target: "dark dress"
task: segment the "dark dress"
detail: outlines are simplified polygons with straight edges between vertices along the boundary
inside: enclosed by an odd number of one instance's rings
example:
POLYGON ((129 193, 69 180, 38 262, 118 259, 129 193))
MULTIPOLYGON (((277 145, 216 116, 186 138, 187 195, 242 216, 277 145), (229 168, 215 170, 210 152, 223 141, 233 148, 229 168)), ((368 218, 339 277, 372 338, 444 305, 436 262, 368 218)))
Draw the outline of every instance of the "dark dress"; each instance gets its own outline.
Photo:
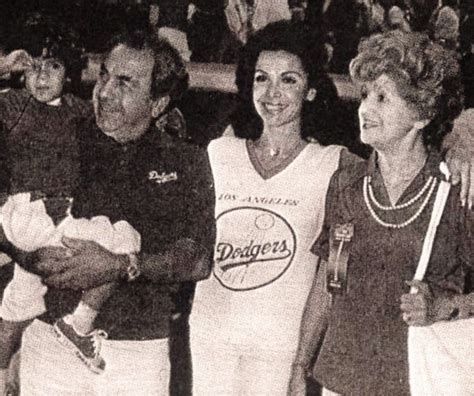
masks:
MULTIPOLYGON (((353 224, 354 228, 347 273, 347 293, 334 297, 328 320, 328 328, 314 370, 315 377, 326 389, 343 394, 378 395, 409 395, 407 340, 408 326, 401 320, 400 297, 409 291, 409 286, 404 282, 412 279, 420 256, 423 242, 430 218, 436 190, 432 194, 425 209, 415 221, 403 228, 398 229, 388 228, 376 222, 367 208, 363 195, 363 180, 366 175, 371 175, 375 197, 383 205, 390 205, 380 172, 376 167, 375 154, 367 161, 350 159, 341 164, 341 169, 334 175, 329 188, 325 223, 320 237, 313 247, 313 252, 327 261, 329 253, 330 228, 336 224, 353 224)), ((425 279, 435 296, 467 292, 467 273, 472 272, 474 252, 474 217, 471 211, 461 207, 458 188, 454 187, 450 194, 439 226, 425 279)), ((438 167, 441 158, 433 152, 429 157, 425 166, 402 195, 398 203, 406 202, 418 193, 430 176, 441 177, 438 167)), ((416 212, 425 195, 413 205, 397 211, 382 212, 376 208, 376 212, 385 222, 402 223, 416 212)))

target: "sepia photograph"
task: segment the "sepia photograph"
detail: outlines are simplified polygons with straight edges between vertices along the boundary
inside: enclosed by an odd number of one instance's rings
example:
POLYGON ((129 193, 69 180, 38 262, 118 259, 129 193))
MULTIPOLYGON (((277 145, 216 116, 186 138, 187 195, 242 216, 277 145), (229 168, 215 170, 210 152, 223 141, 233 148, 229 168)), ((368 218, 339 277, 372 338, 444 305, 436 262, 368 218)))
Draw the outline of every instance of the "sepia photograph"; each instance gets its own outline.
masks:
POLYGON ((474 0, 0 0, 0 396, 474 396, 474 0))

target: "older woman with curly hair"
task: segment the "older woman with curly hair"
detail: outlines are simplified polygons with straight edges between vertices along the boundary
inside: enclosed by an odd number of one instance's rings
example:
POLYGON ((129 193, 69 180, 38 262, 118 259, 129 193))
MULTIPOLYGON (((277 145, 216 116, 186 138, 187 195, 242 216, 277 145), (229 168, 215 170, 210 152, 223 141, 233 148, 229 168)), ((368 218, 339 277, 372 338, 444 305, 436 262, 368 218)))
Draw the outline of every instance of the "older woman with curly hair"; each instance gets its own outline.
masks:
POLYGON ((409 394, 409 379, 407 341, 408 326, 424 326, 438 321, 470 316, 473 307, 469 305, 467 274, 472 273, 474 250, 474 214, 459 202, 457 186, 451 190, 437 232, 428 268, 423 283, 412 282, 433 208, 437 187, 443 177, 439 166, 442 160, 439 150, 441 140, 450 132, 454 119, 461 113, 463 97, 459 69, 455 56, 422 34, 395 31, 375 35, 360 44, 358 56, 351 63, 350 70, 353 80, 360 86, 361 100, 359 111, 361 140, 375 149, 370 159, 364 162, 352 156, 342 156, 339 170, 332 177, 328 192, 323 231, 311 250, 322 259, 304 313, 297 356, 295 360, 290 387, 291 394, 304 394, 304 377, 315 351, 320 347, 313 373, 328 394, 399 395, 409 394), (409 294, 409 285, 418 287, 417 294, 409 294))

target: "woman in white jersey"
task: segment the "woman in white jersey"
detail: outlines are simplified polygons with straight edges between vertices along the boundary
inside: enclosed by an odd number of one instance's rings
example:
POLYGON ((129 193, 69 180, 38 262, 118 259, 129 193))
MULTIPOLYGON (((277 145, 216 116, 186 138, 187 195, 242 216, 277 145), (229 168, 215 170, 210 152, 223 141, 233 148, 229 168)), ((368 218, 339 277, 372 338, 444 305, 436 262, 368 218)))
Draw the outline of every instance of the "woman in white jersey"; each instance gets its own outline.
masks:
POLYGON ((191 318, 193 373, 193 395, 225 395, 260 394, 277 395, 285 393, 298 338, 299 323, 315 270, 311 260, 310 248, 322 225, 325 196, 329 180, 338 165, 341 146, 324 146, 307 140, 308 132, 302 114, 311 113, 312 100, 321 100, 315 88, 324 76, 322 65, 324 57, 318 48, 310 48, 305 32, 287 22, 278 22, 267 27, 251 38, 245 48, 238 66, 237 83, 248 115, 234 132, 238 137, 223 137, 210 143, 209 150, 216 188, 216 213, 218 234, 213 272, 209 280, 198 283, 191 318))
POLYGON ((322 69, 324 58, 322 51, 311 43, 302 29, 287 22, 277 22, 256 33, 245 46, 238 65, 236 82, 245 108, 240 123, 222 137, 210 143, 209 152, 215 182, 217 235, 214 267, 210 279, 198 282, 190 321, 194 395, 285 395, 297 345, 300 319, 317 268, 309 249, 320 234, 324 216, 325 198, 330 178, 338 166, 342 146, 324 146, 308 138, 312 132, 307 117, 315 115, 311 105, 324 101, 323 92, 316 91, 325 75, 322 69))

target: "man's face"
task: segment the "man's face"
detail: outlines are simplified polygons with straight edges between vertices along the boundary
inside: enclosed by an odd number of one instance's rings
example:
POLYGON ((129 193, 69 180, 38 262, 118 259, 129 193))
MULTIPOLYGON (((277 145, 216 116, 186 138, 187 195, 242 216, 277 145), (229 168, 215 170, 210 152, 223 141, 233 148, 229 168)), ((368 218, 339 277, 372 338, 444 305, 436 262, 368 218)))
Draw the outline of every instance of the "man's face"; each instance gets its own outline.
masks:
POLYGON ((53 58, 43 58, 34 58, 32 67, 25 71, 25 84, 28 91, 38 102, 46 103, 53 101, 61 96, 65 80, 65 66, 60 60, 53 58))
POLYGON ((124 142, 136 139, 145 133, 151 124, 153 100, 151 94, 152 71, 154 64, 154 59, 150 50, 135 50, 119 43, 109 54, 105 61, 101 66, 101 71, 93 92, 93 100, 97 126, 107 135, 113 137, 116 141, 124 142))

